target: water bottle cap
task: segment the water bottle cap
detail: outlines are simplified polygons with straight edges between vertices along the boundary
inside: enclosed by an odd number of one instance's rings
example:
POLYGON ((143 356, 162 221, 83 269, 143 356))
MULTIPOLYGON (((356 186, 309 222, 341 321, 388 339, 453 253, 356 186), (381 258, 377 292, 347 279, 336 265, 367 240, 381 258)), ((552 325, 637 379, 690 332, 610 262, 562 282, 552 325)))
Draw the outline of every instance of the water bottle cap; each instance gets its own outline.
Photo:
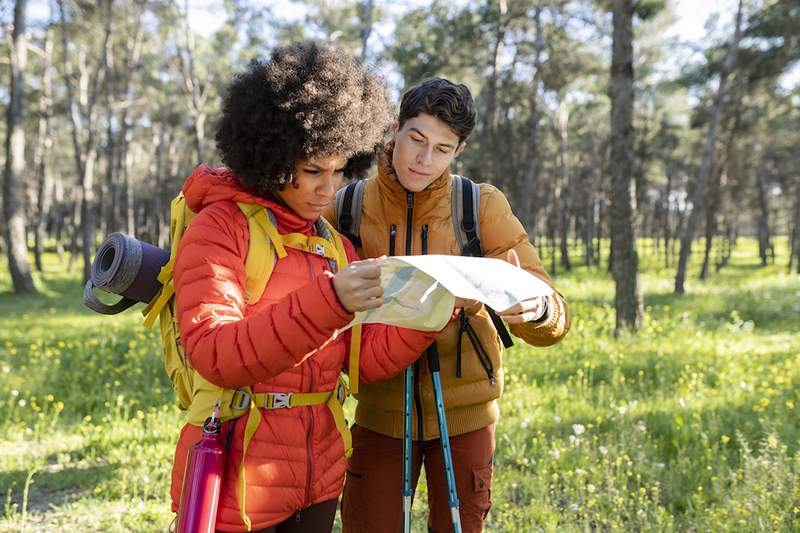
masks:
POLYGON ((220 434, 221 424, 218 418, 211 416, 206 419, 203 426, 204 433, 209 434, 220 434))

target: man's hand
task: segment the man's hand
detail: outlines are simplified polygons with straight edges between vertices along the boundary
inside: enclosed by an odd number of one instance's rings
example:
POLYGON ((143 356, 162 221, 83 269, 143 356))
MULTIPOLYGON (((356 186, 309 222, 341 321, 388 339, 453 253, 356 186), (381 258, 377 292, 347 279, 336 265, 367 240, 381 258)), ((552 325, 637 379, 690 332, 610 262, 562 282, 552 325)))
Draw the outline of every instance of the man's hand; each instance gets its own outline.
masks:
MULTIPOLYGON (((499 317, 503 319, 510 324, 519 324, 540 319, 547 309, 546 297, 540 296, 525 300, 501 312, 497 313, 499 317)), ((512 249, 507 252, 507 261, 520 269, 520 262, 517 253, 512 249)))
POLYGON ((473 309, 477 310, 482 304, 480 301, 472 299, 457 297, 455 297, 454 308, 462 308, 470 310, 473 309))
POLYGON ((376 264, 374 259, 352 262, 334 276, 333 285, 338 298, 345 309, 352 313, 380 307, 383 303, 383 289, 380 284, 380 267, 376 264))

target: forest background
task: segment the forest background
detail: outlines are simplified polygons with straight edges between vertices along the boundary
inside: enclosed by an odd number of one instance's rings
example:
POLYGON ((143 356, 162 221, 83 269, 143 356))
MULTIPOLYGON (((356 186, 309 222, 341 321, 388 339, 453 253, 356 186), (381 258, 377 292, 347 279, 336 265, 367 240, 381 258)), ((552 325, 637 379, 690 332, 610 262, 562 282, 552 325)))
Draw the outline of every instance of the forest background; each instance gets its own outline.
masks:
MULTIPOLYGON (((509 380, 498 435, 497 471, 488 528, 493 531, 566 530, 799 530, 800 510, 797 404, 800 400, 800 317, 800 4, 794 0, 699 2, 652 0, 418 0, 402 6, 378 0, 248 2, 155 0, 0 1, 0 103, 7 111, 0 132, 3 141, 0 292, 0 467, 1 531, 159 531, 169 523, 167 492, 170 455, 181 419, 162 369, 157 340, 133 311, 111 318, 92 315, 79 301, 95 248, 105 235, 118 230, 161 246, 168 245, 168 203, 197 162, 219 163, 213 140, 221 92, 236 71, 277 44, 311 38, 334 43, 361 57, 385 76, 394 95, 430 74, 469 84, 478 104, 478 125, 454 170, 502 188, 575 312, 575 328, 560 346, 543 351, 517 346, 507 354, 509 380)), ((424 524, 424 490, 415 504, 417 526, 424 524)))

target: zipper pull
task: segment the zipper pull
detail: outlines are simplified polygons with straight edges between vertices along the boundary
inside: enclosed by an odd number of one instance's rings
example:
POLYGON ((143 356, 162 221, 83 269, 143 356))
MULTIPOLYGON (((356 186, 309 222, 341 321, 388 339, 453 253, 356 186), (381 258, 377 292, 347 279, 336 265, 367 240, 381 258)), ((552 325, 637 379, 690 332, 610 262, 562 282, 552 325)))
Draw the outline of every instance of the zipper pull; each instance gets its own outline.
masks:
POLYGON ((422 227, 421 238, 421 251, 422 255, 426 255, 428 246, 427 240, 428 236, 428 224, 424 224, 422 227))
POLYGON ((395 252, 397 232, 397 228, 396 224, 391 224, 389 234, 389 255, 394 257, 395 252))

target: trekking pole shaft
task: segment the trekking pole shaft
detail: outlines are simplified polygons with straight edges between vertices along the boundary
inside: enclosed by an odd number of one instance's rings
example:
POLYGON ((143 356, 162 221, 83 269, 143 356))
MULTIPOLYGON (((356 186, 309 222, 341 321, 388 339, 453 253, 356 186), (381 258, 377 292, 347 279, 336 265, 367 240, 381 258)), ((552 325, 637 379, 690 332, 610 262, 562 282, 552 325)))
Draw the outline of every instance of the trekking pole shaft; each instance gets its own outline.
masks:
POLYGON ((413 379, 411 367, 407 367, 404 376, 404 410, 403 427, 404 431, 403 446, 403 485, 402 489, 403 507, 403 533, 410 533, 411 529, 412 485, 411 481, 412 459, 412 409, 413 379))
POLYGON ((427 351, 428 364, 431 375, 438 423, 448 491, 448 502, 451 512, 454 533, 461 533, 461 526, 459 510, 459 505, 454 474, 453 464, 443 400, 438 352, 434 343, 427 351))

